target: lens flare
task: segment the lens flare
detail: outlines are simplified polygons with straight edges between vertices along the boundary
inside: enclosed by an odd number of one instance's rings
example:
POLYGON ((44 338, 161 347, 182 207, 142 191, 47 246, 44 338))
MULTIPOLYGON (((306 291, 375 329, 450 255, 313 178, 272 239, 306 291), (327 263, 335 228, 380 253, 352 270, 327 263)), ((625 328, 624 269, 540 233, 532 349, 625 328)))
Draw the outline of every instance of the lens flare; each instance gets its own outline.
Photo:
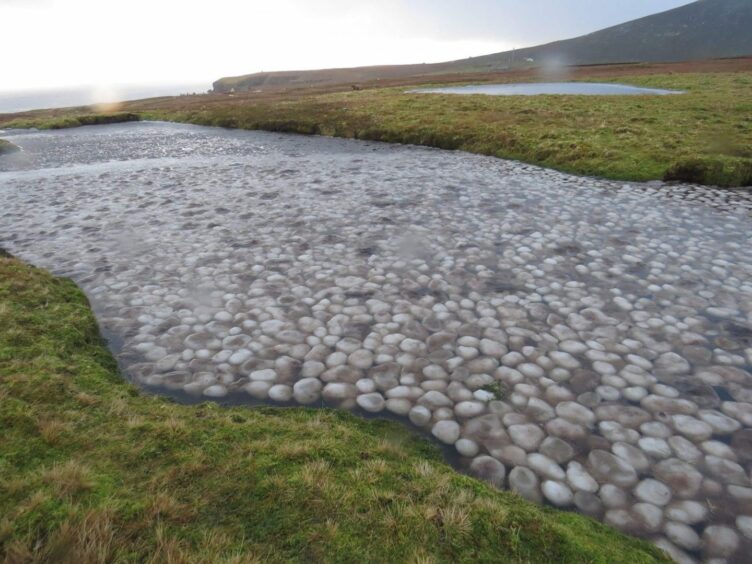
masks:
POLYGON ((92 88, 90 95, 90 103, 97 111, 104 112, 109 112, 118 111, 122 105, 122 95, 116 87, 106 84, 101 84, 92 88))

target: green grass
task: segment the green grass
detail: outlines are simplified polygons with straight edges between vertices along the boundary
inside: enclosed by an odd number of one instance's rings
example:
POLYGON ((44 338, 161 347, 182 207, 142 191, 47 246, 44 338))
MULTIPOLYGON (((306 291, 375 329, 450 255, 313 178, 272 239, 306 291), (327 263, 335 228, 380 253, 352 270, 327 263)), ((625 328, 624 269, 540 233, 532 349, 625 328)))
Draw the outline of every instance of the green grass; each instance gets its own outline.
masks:
POLYGON ((4 139, 0 139, 0 155, 13 153, 19 150, 17 146, 10 142, 4 139))
POLYGON ((79 113, 76 111, 71 111, 70 115, 40 119, 27 119, 21 118, 8 121, 3 124, 6 128, 34 128, 46 130, 50 130, 72 128, 91 125, 102 125, 128 122, 139 121, 140 117, 138 114, 130 112, 102 113, 79 113))
MULTIPOLYGON (((637 67, 634 75, 609 78, 598 76, 598 80, 687 91, 678 96, 559 96, 507 97, 405 94, 406 87, 306 95, 305 90, 247 97, 199 96, 166 98, 124 104, 125 109, 146 119, 167 120, 224 127, 326 135, 432 146, 515 159, 578 174, 598 176, 613 179, 643 181, 659 179, 692 181, 732 187, 752 185, 752 72, 700 73, 640 75, 637 67)), ((0 123, 7 127, 35 125, 45 127, 82 119, 74 112, 71 116, 39 117, 0 123)))
POLYGON ((347 413, 330 410, 223 408, 213 404, 186 406, 143 394, 121 380, 111 355, 104 346, 85 297, 74 284, 5 256, 0 258, 0 526, 0 556, 7 562, 238 562, 269 561, 384 562, 642 562, 665 561, 658 549, 579 515, 541 508, 451 470, 431 444, 395 422, 362 420, 347 413))

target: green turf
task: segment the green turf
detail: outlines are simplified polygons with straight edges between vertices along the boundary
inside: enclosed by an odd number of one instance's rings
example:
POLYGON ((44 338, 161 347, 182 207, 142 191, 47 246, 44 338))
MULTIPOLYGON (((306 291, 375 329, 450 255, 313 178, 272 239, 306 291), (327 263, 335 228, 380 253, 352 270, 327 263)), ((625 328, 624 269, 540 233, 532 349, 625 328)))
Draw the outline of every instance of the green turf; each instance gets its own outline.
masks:
POLYGON ((121 380, 111 355, 103 345, 85 297, 74 284, 10 258, 0 258, 0 538, 0 557, 7 562, 244 562, 256 561, 395 562, 653 562, 664 558, 656 548, 579 515, 541 508, 456 472, 441 461, 437 448, 398 423, 363 419, 334 410, 223 408, 213 404, 185 406, 141 393, 121 380))
POLYGON ((17 146, 10 142, 4 139, 0 139, 0 155, 13 153, 19 150, 17 146))
POLYGON ((138 114, 130 112, 100 113, 94 113, 82 112, 79 110, 72 110, 69 114, 51 118, 35 119, 16 119, 6 122, 3 126, 11 128, 35 128, 44 130, 53 129, 61 129, 72 128, 91 125, 102 125, 127 122, 137 121, 141 118, 138 114))

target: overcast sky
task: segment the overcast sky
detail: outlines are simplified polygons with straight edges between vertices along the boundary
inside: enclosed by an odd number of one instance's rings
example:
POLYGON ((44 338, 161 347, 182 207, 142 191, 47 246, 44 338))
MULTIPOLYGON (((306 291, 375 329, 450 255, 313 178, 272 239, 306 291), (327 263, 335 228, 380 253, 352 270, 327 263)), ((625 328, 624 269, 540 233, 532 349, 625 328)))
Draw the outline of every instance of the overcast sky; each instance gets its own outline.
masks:
POLYGON ((207 88, 216 77, 261 71, 384 64, 436 62, 486 54, 574 36, 688 3, 684 0, 224 0, 0 0, 0 37, 4 50, 0 65, 0 91, 92 85, 154 84, 206 82, 207 88))

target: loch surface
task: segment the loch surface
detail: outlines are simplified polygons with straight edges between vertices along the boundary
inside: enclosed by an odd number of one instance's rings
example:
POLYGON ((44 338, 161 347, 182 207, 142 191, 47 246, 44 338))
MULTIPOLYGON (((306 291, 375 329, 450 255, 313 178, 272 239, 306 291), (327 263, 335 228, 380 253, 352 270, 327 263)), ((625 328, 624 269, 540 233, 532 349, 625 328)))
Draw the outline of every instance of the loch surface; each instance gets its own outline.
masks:
POLYGON ((563 95, 662 95, 681 94, 681 91, 638 87, 612 83, 561 82, 559 83, 528 83, 506 84, 485 84, 421 89, 411 90, 410 93, 454 94, 468 95, 477 94, 497 96, 563 95))

